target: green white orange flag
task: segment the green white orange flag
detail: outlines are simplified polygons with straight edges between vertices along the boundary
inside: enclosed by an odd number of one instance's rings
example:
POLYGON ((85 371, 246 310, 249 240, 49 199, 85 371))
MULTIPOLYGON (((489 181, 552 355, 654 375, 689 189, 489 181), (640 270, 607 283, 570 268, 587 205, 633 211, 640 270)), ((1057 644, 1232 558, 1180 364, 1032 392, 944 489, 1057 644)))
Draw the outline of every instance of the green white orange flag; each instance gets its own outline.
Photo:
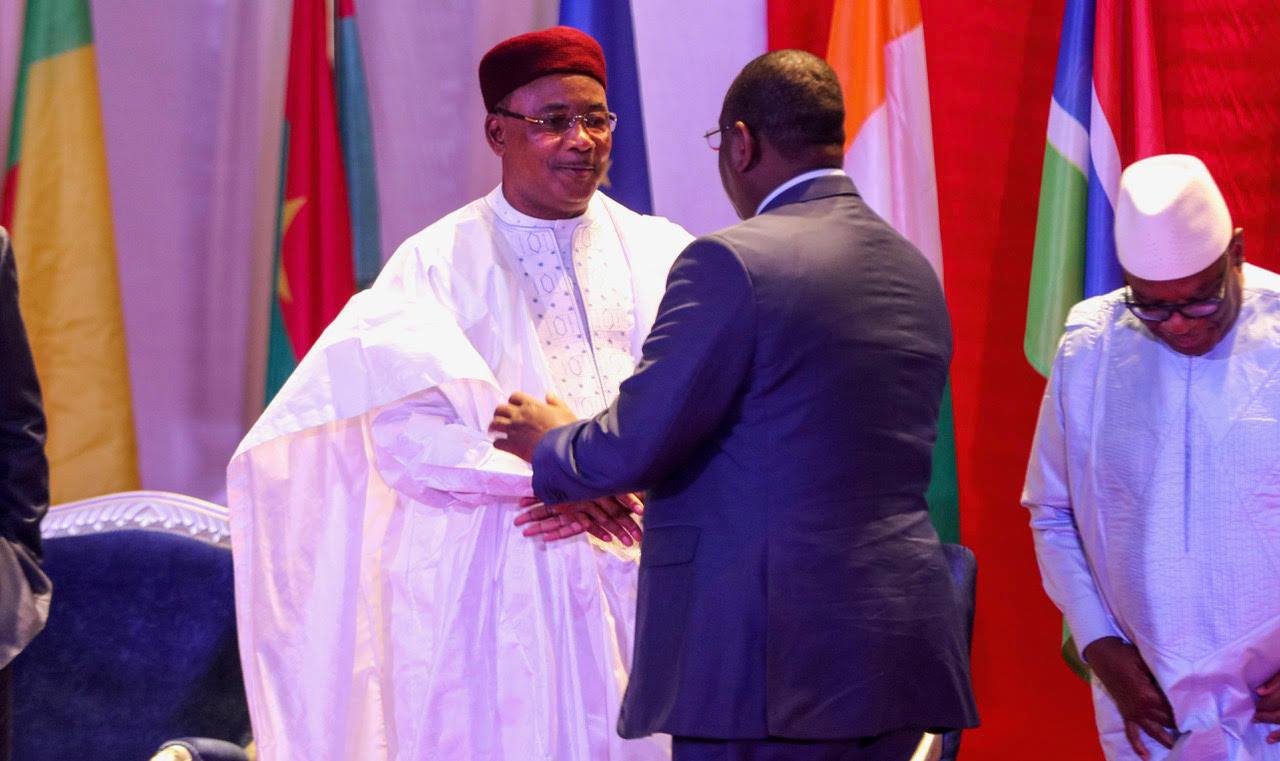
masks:
MULTIPOLYGON (((835 0, 827 58, 840 79, 845 98, 846 168, 866 202, 925 254, 941 282, 943 273, 929 96, 920 0, 835 0)), ((959 542, 959 516, 954 429, 949 385, 944 395, 928 499, 931 518, 943 541, 959 542)))
POLYGON ((265 397, 269 402, 307 351, 355 291, 352 229, 338 124, 334 76, 329 54, 329 16, 326 0, 294 0, 286 98, 276 257, 265 397))
POLYGON ((47 453, 50 462, 51 498, 56 503, 138 487, 137 460, 104 140, 88 0, 27 0, 20 65, 0 210, 0 223, 10 228, 18 269, 21 307, 42 388, 48 423, 47 453))

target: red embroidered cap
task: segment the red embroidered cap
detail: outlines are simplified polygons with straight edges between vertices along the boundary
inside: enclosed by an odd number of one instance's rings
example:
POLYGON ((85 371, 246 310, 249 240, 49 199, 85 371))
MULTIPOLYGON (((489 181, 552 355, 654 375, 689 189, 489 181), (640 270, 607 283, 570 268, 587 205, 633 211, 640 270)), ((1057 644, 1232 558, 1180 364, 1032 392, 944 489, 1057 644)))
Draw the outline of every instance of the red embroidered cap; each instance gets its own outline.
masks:
POLYGON ((583 74, 592 77, 607 87, 606 66, 602 48, 596 40, 580 30, 563 26, 518 35, 499 43, 486 53, 479 63, 479 80, 485 108, 489 112, 506 96, 520 87, 548 74, 559 73, 583 74))

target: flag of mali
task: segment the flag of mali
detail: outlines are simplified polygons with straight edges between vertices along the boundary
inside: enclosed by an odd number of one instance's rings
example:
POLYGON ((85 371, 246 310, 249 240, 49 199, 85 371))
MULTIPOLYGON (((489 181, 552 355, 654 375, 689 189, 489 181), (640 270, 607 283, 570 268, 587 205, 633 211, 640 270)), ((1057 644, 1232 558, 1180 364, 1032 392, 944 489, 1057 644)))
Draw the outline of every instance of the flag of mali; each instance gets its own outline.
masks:
POLYGON ((55 503, 138 487, 137 459, 111 213, 106 156, 88 0, 27 0, 19 75, 0 206, 0 223, 10 228, 19 277, 20 303, 42 389, 48 424, 47 452, 50 464, 51 496, 55 503))

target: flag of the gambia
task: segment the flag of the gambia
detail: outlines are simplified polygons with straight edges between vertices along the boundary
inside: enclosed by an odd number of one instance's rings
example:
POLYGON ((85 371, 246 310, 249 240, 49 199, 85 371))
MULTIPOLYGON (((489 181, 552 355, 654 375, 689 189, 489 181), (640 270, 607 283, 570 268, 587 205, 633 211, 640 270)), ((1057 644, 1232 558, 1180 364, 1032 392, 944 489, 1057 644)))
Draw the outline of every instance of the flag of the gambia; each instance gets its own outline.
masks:
MULTIPOLYGON (((836 0, 833 11, 827 58, 839 77, 845 96, 846 169, 866 203, 925 254, 941 283, 943 272, 929 95, 920 0, 836 0)), ((954 428, 949 384, 944 394, 933 456, 933 468, 927 496, 931 518, 943 542, 959 542, 959 507, 954 428)))
POLYGON ((51 498, 56 503, 138 487, 137 463, 103 131, 88 0, 27 0, 21 57, 0 208, 0 224, 10 227, 19 277, 20 304, 42 388, 48 424, 47 454, 50 462, 51 498))
MULTIPOLYGON (((1115 254, 1114 209, 1121 171, 1131 162, 1163 152, 1163 122, 1150 0, 1068 0, 1065 7, 1053 93, 1051 97, 1023 348, 1028 361, 1041 375, 1049 375, 1069 309, 1080 299, 1109 292, 1123 284, 1123 274, 1115 254)), ((1064 622, 1062 645, 1063 658, 1082 676, 1087 669, 1064 622)))

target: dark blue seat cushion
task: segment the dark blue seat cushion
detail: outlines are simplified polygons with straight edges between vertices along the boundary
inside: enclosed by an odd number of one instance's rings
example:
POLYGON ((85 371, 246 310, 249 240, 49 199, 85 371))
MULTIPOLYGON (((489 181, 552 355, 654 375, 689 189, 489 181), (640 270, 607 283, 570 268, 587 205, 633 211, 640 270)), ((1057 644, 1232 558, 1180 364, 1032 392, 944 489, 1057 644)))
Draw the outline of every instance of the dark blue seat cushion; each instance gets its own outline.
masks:
POLYGON ((957 544, 943 544, 943 548, 953 580, 959 593, 965 619, 966 635, 970 644, 972 639, 976 598, 977 561, 973 552, 967 547, 957 544))
MULTIPOLYGON (((976 590, 977 562, 974 553, 967 547, 957 544, 943 544, 943 548, 953 580, 959 593, 961 603, 967 641, 971 649, 976 602, 976 590)), ((961 730, 954 730, 943 735, 942 761, 957 761, 961 739, 961 730)))
POLYGON ((50 539, 45 542, 45 568, 55 587, 47 629, 14 661, 14 759, 47 761, 77 757, 127 761, 148 759, 165 739, 196 735, 242 743, 249 734, 249 721, 236 645, 231 552, 187 537, 142 530, 124 530, 84 536, 50 539))

